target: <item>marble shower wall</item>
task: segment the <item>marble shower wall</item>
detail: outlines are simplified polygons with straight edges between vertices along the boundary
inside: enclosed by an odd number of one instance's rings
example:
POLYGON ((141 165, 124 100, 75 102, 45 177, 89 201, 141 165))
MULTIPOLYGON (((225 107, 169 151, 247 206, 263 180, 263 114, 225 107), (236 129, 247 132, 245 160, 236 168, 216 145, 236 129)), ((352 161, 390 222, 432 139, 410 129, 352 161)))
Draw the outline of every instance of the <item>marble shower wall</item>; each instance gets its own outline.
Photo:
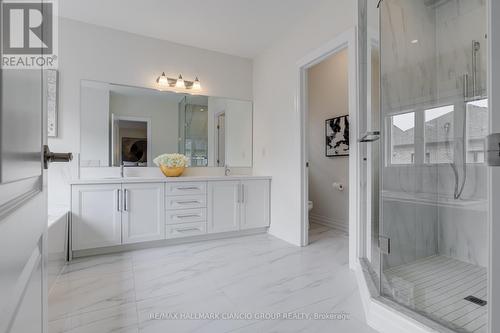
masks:
POLYGON ((472 95, 472 40, 479 41, 481 46, 478 55, 478 89, 483 95, 487 86, 487 43, 486 36, 487 32, 486 5, 486 0, 449 0, 435 8, 436 22, 436 44, 438 60, 437 69, 437 92, 440 99, 456 98, 463 100, 463 77, 464 73, 469 73, 469 90, 472 95))
POLYGON ((406 0, 386 0, 382 2, 381 11, 382 19, 380 23, 381 32, 381 84, 382 110, 386 114, 412 109, 415 105, 435 99, 436 89, 435 75, 436 71, 436 58, 435 47, 436 43, 435 26, 435 11, 425 6, 424 1, 406 0))
MULTIPOLYGON (((484 89, 486 85, 487 62, 486 23, 486 0, 448 0, 436 1, 434 6, 427 6, 428 1, 418 0, 384 0, 382 5, 381 36, 381 98, 383 125, 389 115, 407 111, 422 112, 426 109, 448 103, 456 105, 454 114, 455 142, 463 137, 462 128, 464 109, 463 74, 468 73, 472 82, 472 40, 481 42, 478 66, 478 87, 484 89)), ((455 187, 455 176, 449 164, 386 165, 382 169, 382 234, 391 237, 392 250, 384 265, 390 267, 410 262, 431 255, 444 255, 482 266, 487 266, 487 168, 482 164, 468 164, 466 170, 467 179, 463 193, 459 201, 453 198, 455 187)), ((424 137, 416 129, 416 155, 424 153, 424 137)), ((464 175, 461 169, 461 146, 454 151, 462 180, 464 175)), ((382 146, 381 158, 387 162, 388 146, 382 146)), ((472 95, 472 85, 468 88, 472 95)))

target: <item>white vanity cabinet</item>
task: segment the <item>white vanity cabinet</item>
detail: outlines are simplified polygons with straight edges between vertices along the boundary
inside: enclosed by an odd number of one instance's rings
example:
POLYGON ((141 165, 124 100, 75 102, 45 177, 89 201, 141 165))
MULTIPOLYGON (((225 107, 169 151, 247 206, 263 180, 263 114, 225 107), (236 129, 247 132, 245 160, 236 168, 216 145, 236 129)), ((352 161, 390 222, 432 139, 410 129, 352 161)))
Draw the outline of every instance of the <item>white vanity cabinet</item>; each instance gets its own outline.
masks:
POLYGON ((136 248, 134 244, 152 241, 176 242, 182 238, 190 239, 213 239, 219 234, 232 232, 236 235, 263 232, 270 222, 270 179, 265 177, 241 176, 243 177, 194 177, 180 180, 158 178, 141 180, 136 178, 132 180, 120 179, 121 183, 112 183, 108 180, 81 180, 72 184, 71 213, 71 255, 80 256, 117 251, 116 246, 120 246, 124 249, 136 248))
POLYGON ((122 243, 126 244, 165 239, 165 214, 164 187, 164 183, 136 183, 132 184, 122 184, 123 196, 122 219, 122 243))
POLYGON ((214 233, 261 228, 269 226, 270 218, 269 198, 270 194, 270 180, 245 180, 243 181, 222 181, 209 183, 209 208, 208 233, 214 233))
POLYGON ((72 186, 71 222, 72 250, 75 251, 155 240, 164 239, 165 235, 164 183, 136 183, 132 184, 89 184, 72 186))
POLYGON ((72 236, 72 250, 82 250, 110 246, 121 244, 122 234, 121 221, 121 184, 89 184, 91 185, 72 186, 71 220, 72 236))
POLYGON ((207 233, 207 182, 173 182, 166 184, 166 205, 167 209, 166 228, 166 238, 168 239, 202 235, 207 233))
POLYGON ((210 182, 208 186, 209 192, 209 199, 208 214, 209 218, 208 223, 208 233, 215 233, 233 231, 239 230, 239 222, 240 218, 239 214, 240 206, 240 181, 219 181, 215 182, 210 182))
POLYGON ((241 182, 240 215, 240 229, 243 230, 270 226, 270 182, 267 180, 247 180, 241 182))

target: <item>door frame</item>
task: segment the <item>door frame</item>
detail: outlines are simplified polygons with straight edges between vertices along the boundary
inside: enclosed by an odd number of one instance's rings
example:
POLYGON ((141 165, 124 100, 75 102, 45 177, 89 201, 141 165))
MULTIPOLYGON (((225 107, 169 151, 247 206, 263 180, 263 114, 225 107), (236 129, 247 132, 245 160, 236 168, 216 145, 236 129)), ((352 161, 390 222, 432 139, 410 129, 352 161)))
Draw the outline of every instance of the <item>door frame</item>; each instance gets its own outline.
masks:
MULTIPOLYGON (((489 323, 489 333, 500 332, 500 317, 491 314, 498 312, 500 308, 500 267, 500 224, 493 221, 499 221, 500 215, 500 207, 496 203, 500 202, 500 167, 489 167, 488 173, 489 193, 489 212, 488 221, 490 234, 489 245, 488 293, 489 311, 488 321, 489 323)), ((497 17, 500 17, 500 2, 496 0, 488 0, 487 4, 488 10, 488 64, 489 68, 488 87, 490 118, 490 133, 500 133, 500 62, 493 59, 500 59, 500 22, 497 17)))
POLYGON ((342 33, 307 55, 296 64, 298 81, 296 107, 300 117, 300 139, 301 201, 301 246, 309 245, 308 232, 309 219, 308 214, 308 177, 308 168, 306 164, 309 158, 308 101, 308 86, 307 73, 308 69, 324 60, 330 56, 346 49, 348 50, 348 98, 350 125, 349 184, 349 257, 350 267, 354 267, 358 254, 356 238, 359 230, 358 207, 358 191, 357 187, 359 158, 357 145, 358 129, 357 76, 356 29, 352 28, 342 33))
MULTIPOLYGON (((219 157, 219 151, 220 147, 219 138, 219 123, 218 121, 220 116, 224 115, 224 138, 226 134, 226 110, 224 109, 225 110, 218 111, 214 113, 214 130, 215 128, 214 135, 214 165, 217 167, 225 167, 220 165, 220 163, 218 163, 219 157)), ((224 165, 226 165, 226 151, 225 142, 224 145, 224 165)))

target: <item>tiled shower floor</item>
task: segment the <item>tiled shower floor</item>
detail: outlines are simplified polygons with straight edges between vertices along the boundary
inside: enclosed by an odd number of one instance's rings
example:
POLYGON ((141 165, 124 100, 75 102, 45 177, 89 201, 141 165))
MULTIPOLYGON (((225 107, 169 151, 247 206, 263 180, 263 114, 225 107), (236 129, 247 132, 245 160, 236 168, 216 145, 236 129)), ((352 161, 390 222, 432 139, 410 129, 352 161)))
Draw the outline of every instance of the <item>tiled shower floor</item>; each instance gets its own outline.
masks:
POLYGON ((383 272, 387 280, 384 287, 384 293, 392 296, 399 302, 439 322, 460 332, 486 332, 487 324, 487 306, 481 306, 463 299, 471 295, 487 301, 487 273, 485 268, 442 256, 431 256, 406 265, 394 267, 383 272))

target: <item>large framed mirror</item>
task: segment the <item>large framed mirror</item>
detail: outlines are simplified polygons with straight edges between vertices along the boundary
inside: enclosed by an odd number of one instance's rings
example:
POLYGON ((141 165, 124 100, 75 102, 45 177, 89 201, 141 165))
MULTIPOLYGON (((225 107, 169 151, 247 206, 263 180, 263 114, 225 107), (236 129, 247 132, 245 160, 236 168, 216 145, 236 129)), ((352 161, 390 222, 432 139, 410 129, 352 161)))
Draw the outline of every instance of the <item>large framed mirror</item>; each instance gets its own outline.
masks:
POLYGON ((253 103, 249 101, 218 97, 185 94, 95 81, 81 80, 81 142, 79 163, 81 168, 117 167, 123 165, 127 167, 154 167, 153 159, 157 156, 166 153, 181 153, 188 157, 190 167, 252 167, 252 143, 253 103))

